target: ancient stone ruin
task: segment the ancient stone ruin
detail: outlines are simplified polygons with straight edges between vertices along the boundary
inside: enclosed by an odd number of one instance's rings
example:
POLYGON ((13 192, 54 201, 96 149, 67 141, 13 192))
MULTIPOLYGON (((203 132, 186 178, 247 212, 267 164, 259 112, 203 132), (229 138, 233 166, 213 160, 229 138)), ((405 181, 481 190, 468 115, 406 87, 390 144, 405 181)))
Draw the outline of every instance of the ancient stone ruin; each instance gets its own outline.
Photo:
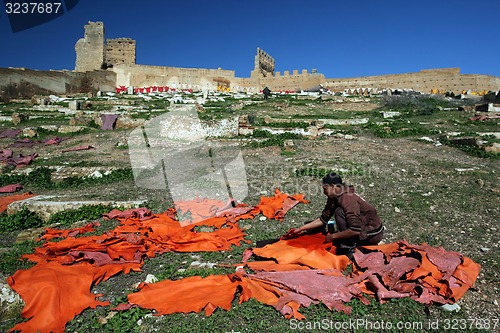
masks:
POLYGON ((258 92, 267 86, 274 92, 287 92, 308 91, 321 89, 348 94, 359 95, 377 94, 383 91, 387 92, 408 90, 425 93, 443 94, 447 93, 456 95, 471 92, 484 95, 489 91, 500 91, 500 77, 476 74, 461 74, 459 68, 447 68, 423 70, 413 73, 346 78, 327 78, 316 70, 299 69, 275 71, 276 59, 258 47, 254 60, 254 68, 248 77, 236 77, 234 70, 222 69, 188 68, 142 65, 136 63, 136 41, 125 37, 105 39, 105 31, 103 22, 89 22, 84 28, 84 36, 75 44, 76 62, 74 71, 36 71, 24 69, 0 68, 0 87, 28 85, 35 91, 42 89, 46 93, 62 94, 88 90, 113 91, 118 87, 122 91, 140 91, 145 92, 164 91, 170 89, 214 90, 224 92, 258 92))

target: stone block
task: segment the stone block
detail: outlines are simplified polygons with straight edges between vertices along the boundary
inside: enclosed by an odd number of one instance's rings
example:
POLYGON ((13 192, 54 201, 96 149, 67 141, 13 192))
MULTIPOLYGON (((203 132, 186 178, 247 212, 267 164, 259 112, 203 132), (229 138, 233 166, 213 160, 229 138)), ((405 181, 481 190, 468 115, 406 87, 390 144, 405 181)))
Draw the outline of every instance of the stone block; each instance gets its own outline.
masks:
POLYGON ((118 129, 131 129, 136 128, 141 126, 145 124, 146 119, 134 119, 132 118, 128 115, 121 115, 117 118, 115 128, 118 129))
POLYGON ((496 142, 492 144, 494 145, 489 146, 485 146, 484 149, 486 152, 499 153, 500 153, 500 143, 496 143, 496 142))
POLYGON ((253 134, 254 128, 252 127, 239 127, 238 130, 238 135, 249 135, 253 134))
POLYGON ((238 125, 241 127, 248 126, 250 125, 248 115, 241 115, 238 120, 238 125))
POLYGON ((22 310, 24 306, 24 303, 20 296, 14 291, 13 291, 7 283, 0 282, 0 321, 3 323, 13 320, 17 320, 20 316, 22 310))
POLYGON ((493 103, 495 102, 496 94, 493 92, 489 92, 483 96, 483 99, 485 103, 493 103))
POLYGON ((463 137, 459 138, 450 138, 448 139, 450 143, 450 144, 455 145, 469 146, 473 146, 478 147, 478 145, 477 138, 473 137, 463 137))
POLYGON ((28 116, 23 114, 17 113, 13 113, 11 117, 12 117, 12 123, 15 125, 17 125, 24 121, 28 120, 29 118, 28 116))
POLYGON ((26 137, 32 138, 37 136, 38 135, 35 129, 33 128, 24 128, 22 134, 25 138, 26 137))
POLYGON ((69 101, 69 105, 68 105, 70 110, 80 110, 81 108, 81 103, 80 101, 72 100, 73 101, 69 101))
POLYGON ((43 129, 43 130, 56 132, 57 130, 58 132, 58 126, 54 125, 43 125, 39 127, 43 129))
MULTIPOLYGON (((98 200, 90 201, 54 201, 58 199, 56 196, 39 195, 23 200, 14 202, 8 205, 7 210, 7 214, 13 214, 25 208, 39 215, 44 221, 48 221, 53 214, 61 211, 79 208, 86 205, 106 205, 120 207, 127 209, 132 208, 137 208, 145 202, 143 201, 96 201, 98 200)), ((38 229, 32 229, 27 231, 23 237, 27 239, 38 233, 38 229)))
POLYGON ((385 112, 381 112, 384 118, 392 118, 398 116, 400 116, 400 112, 396 111, 383 111, 385 112))
POLYGON ((63 125, 58 128, 58 132, 62 134, 67 133, 76 133, 81 131, 85 129, 87 127, 83 126, 69 126, 63 125))
POLYGON ((476 111, 480 111, 483 112, 488 111, 488 104, 486 103, 484 104, 476 105, 475 108, 476 111))

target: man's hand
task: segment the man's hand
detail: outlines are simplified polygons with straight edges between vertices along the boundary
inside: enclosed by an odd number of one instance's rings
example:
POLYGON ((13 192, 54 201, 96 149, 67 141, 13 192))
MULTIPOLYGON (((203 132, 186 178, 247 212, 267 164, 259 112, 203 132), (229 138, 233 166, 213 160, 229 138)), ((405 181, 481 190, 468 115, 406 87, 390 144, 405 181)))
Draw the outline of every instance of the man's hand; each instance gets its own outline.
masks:
POLYGON ((295 238, 299 236, 301 232, 300 228, 292 228, 284 234, 284 235, 280 238, 284 240, 289 239, 295 238))
POLYGON ((332 243, 334 238, 334 234, 330 234, 330 233, 326 235, 324 243, 332 243))

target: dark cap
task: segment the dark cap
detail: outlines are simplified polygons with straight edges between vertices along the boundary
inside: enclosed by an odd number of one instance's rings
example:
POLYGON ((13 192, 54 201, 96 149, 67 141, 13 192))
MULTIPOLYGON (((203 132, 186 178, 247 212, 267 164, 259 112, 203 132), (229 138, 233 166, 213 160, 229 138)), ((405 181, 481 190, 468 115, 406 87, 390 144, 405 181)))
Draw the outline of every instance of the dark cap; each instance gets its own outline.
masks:
POLYGON ((322 179, 322 184, 335 185, 343 184, 342 179, 339 175, 333 172, 332 172, 328 174, 322 179))

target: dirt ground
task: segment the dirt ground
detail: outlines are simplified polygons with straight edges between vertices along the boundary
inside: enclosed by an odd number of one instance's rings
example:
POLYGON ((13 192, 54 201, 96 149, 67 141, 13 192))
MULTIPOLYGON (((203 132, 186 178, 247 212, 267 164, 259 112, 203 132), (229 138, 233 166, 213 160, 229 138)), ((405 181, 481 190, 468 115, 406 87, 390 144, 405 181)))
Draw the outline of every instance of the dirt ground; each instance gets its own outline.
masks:
MULTIPOLYGON (((353 139, 330 137, 293 139, 294 153, 285 155, 279 146, 256 148, 245 147, 248 138, 231 138, 217 139, 221 142, 240 142, 246 170, 248 185, 248 195, 244 202, 257 205, 260 195, 271 195, 276 187, 287 193, 303 193, 312 203, 298 206, 288 214, 280 225, 269 223, 268 235, 278 237, 287 229, 318 217, 325 202, 319 183, 321 178, 317 175, 299 175, 298 170, 333 170, 339 172, 347 183, 354 185, 358 192, 376 207, 386 228, 384 242, 388 243, 404 239, 416 245, 424 242, 466 255, 481 265, 480 275, 474 287, 468 291, 459 303, 468 318, 498 318, 500 297, 498 272, 500 268, 500 233, 498 225, 500 218, 500 164, 498 159, 489 159, 470 156, 456 148, 444 145, 438 146, 417 140, 419 137, 391 138, 379 138, 370 133, 361 132, 353 135, 353 139)), ((57 146, 37 146, 39 166, 71 165, 83 161, 88 165, 124 168, 130 167, 128 149, 117 148, 120 142, 124 142, 131 130, 110 131, 98 131, 70 137, 57 146), (62 150, 76 145, 92 145, 95 150, 61 153, 62 150)), ((144 200, 159 202, 159 208, 166 208, 171 204, 168 191, 137 188, 132 180, 98 188, 87 188, 76 191, 69 189, 38 194, 59 194, 75 200, 87 199, 144 200)), ((277 111, 276 106, 258 111, 256 116, 269 115, 274 116, 290 112, 301 115, 314 114, 306 105, 302 107, 284 105, 277 111)), ((369 102, 339 103, 329 102, 334 110, 371 112, 377 105, 369 102)), ((22 148, 15 151, 23 153, 33 152, 33 148, 22 148)), ((3 146, 9 141, 3 138, 0 142, 3 146)))

